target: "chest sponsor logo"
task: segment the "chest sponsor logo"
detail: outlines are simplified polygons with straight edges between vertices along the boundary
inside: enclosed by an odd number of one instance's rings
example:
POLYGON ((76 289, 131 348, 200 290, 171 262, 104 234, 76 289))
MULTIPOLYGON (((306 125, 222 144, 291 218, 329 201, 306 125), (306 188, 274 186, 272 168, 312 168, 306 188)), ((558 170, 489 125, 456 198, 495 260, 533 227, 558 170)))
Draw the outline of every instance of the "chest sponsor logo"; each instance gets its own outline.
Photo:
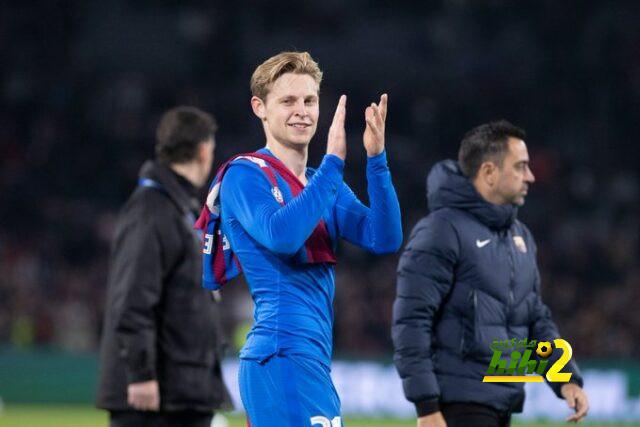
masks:
POLYGON ((477 239, 476 241, 476 245, 478 248, 482 248, 485 246, 490 243, 491 239, 481 240, 477 239))

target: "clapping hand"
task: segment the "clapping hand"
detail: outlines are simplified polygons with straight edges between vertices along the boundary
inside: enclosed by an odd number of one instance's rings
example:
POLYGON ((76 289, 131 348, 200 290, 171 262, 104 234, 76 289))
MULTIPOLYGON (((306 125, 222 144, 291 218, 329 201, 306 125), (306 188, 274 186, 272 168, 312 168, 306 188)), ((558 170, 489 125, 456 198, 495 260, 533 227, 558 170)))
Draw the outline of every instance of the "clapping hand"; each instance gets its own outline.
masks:
POLYGON ((366 125, 363 137, 363 144, 368 156, 371 157, 381 153, 385 147, 385 125, 387 110, 387 104, 388 98, 387 94, 383 94, 380 98, 379 104, 373 103, 365 109, 365 119, 366 125))

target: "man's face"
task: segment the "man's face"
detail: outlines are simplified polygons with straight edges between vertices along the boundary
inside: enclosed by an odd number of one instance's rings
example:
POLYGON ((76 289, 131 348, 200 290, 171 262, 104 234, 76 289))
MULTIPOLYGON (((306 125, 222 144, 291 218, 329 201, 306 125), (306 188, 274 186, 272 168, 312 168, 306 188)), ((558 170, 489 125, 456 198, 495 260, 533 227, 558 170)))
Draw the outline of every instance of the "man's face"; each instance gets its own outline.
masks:
POLYGON ((306 74, 300 74, 286 73, 279 77, 274 83, 265 100, 254 97, 252 101, 256 115, 262 119, 268 140, 274 140, 286 146, 297 147, 308 145, 316 131, 319 112, 319 100, 318 96, 319 86, 311 76, 306 74))
POLYGON ((529 167, 529 156, 525 142, 519 139, 513 138, 509 138, 508 142, 509 148, 502 163, 502 166, 497 168, 497 173, 495 191, 498 200, 503 202, 499 204, 506 204, 510 203, 519 206, 524 205, 529 186, 536 180, 529 167))

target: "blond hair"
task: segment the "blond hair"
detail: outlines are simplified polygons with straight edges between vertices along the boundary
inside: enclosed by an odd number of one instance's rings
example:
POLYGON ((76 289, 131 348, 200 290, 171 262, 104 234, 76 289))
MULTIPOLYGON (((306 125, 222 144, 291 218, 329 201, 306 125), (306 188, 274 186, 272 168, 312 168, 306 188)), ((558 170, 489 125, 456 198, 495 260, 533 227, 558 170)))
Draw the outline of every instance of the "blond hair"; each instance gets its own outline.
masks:
POLYGON ((312 77, 319 86, 323 75, 318 65, 308 52, 281 52, 265 61, 256 68, 251 78, 250 84, 252 95, 264 100, 271 89, 274 82, 285 73, 306 74, 312 77))

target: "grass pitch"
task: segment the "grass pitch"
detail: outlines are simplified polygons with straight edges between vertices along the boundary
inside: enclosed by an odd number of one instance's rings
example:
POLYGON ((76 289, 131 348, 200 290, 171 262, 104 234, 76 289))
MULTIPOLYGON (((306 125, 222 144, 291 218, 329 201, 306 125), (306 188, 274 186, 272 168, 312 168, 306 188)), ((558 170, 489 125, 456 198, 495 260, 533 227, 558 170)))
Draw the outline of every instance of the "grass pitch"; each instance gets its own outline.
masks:
MULTIPOLYGON (((7 404, 0 412, 0 426, 5 427, 106 427, 108 423, 107 413, 87 406, 56 406, 22 405, 7 404)), ((367 419, 345 417, 344 424, 348 427, 415 427, 415 419, 404 420, 390 419, 367 419)), ((565 423, 556 423, 541 421, 539 422, 512 422, 513 427, 552 427, 569 426, 565 423)), ((233 414, 227 414, 228 427, 246 427, 246 422, 244 416, 233 414)), ((639 424, 601 423, 589 422, 584 424, 593 427, 635 426, 639 424)))

